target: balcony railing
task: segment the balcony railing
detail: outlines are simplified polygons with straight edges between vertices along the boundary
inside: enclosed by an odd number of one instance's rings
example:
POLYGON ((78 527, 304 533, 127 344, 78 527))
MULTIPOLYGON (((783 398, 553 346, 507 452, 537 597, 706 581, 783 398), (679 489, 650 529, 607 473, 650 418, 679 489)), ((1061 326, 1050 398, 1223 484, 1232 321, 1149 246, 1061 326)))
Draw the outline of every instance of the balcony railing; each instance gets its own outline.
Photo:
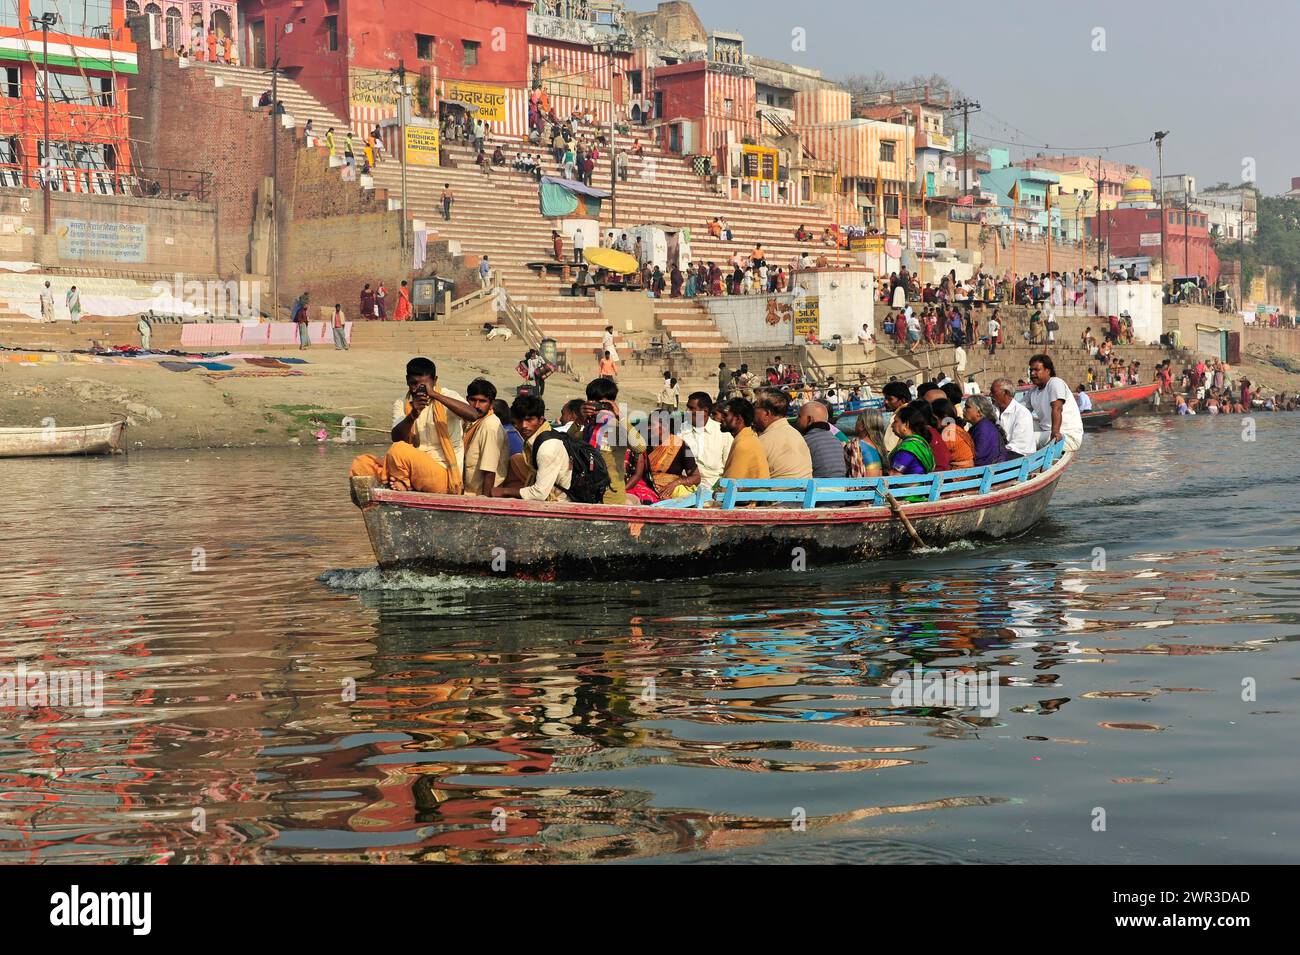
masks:
POLYGON ((0 163, 0 187, 40 189, 48 181, 50 191, 70 193, 131 196, 137 198, 205 202, 211 194, 212 176, 211 172, 161 167, 140 167, 128 173, 113 170, 72 167, 58 167, 43 175, 42 170, 11 163, 0 163))

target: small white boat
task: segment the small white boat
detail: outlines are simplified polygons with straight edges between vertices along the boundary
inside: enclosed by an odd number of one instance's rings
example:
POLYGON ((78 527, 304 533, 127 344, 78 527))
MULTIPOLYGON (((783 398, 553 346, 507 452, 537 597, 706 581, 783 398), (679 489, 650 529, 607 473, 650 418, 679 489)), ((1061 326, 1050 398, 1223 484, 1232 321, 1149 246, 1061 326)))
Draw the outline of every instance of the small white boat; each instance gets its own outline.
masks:
POLYGON ((0 458, 13 457, 111 454, 121 451, 122 436, 126 423, 124 419, 109 423, 68 427, 44 427, 0 428, 0 458))

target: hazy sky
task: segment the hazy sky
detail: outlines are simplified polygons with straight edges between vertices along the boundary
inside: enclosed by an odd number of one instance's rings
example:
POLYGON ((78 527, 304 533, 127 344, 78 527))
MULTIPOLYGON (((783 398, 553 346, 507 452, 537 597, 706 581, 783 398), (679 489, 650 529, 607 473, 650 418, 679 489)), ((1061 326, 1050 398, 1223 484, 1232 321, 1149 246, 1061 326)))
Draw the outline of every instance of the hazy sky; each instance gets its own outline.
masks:
MULTIPOLYGON (((1300 0, 1091 0, 1087 3, 1016 0, 898 2, 885 4, 868 0, 691 0, 708 28, 743 33, 748 52, 821 69, 828 79, 881 70, 894 79, 939 72, 985 109, 970 122, 974 142, 1007 141, 1015 159, 1051 147, 1088 147, 1079 151, 1157 168, 1153 143, 1101 151, 1097 147, 1147 141, 1155 129, 1166 130, 1164 173, 1189 173, 1201 188, 1221 181, 1240 182, 1246 156, 1255 159, 1257 184, 1267 194, 1283 193, 1300 170, 1300 0), (792 51, 792 30, 805 29, 807 52, 792 51), (1095 28, 1104 30, 1105 52, 1093 52, 1095 28)), ((654 0, 629 0, 633 9, 653 9, 654 0)))

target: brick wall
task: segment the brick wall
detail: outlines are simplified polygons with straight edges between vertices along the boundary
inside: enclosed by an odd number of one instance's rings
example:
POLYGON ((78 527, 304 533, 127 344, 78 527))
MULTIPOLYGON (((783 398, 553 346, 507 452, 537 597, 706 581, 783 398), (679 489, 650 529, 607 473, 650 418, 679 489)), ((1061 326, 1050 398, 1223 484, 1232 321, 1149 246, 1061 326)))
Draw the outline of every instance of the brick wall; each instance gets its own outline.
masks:
MULTIPOLYGON (((272 174, 271 120, 266 110, 249 108, 244 94, 232 87, 217 87, 198 64, 183 71, 167 50, 140 53, 139 72, 131 92, 133 106, 132 137, 139 142, 141 161, 152 166, 209 169, 213 174, 212 196, 217 212, 218 268, 225 276, 249 271, 251 239, 258 181, 272 174)), ((280 299, 284 305, 305 288, 316 303, 339 301, 354 312, 362 283, 383 281, 394 290, 402 278, 409 278, 409 254, 400 252, 400 212, 388 212, 386 190, 365 191, 356 182, 344 182, 337 167, 331 168, 323 149, 307 149, 296 130, 281 130, 278 143, 280 299)))

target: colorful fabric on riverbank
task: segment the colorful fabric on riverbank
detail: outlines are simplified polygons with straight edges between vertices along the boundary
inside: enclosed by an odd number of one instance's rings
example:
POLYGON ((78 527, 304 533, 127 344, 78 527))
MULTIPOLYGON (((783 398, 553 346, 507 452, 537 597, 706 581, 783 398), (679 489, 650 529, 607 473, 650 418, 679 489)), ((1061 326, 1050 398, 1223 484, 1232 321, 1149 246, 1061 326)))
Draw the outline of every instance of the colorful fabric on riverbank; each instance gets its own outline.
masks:
POLYGON ((205 376, 215 380, 222 380, 234 378, 292 377, 305 376, 304 372, 291 369, 256 369, 258 370, 230 371, 219 371, 205 372, 205 376))

